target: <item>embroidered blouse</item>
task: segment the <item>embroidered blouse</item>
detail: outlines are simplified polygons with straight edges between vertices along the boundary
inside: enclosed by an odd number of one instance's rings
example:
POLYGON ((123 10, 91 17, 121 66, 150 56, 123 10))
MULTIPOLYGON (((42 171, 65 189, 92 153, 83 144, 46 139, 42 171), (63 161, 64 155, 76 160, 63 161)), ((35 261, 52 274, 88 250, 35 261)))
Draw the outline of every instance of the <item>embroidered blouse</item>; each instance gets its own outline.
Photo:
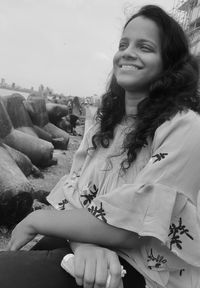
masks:
POLYGON ((124 137, 134 126, 134 118, 125 120, 115 128, 114 137, 108 148, 100 147, 94 151, 91 139, 98 128, 97 124, 93 125, 86 133, 75 155, 70 174, 63 177, 58 183, 47 198, 50 203, 57 209, 87 208, 95 217, 111 225, 138 233, 141 238, 140 249, 123 249, 116 252, 127 261, 144 276, 148 288, 200 288, 200 149, 200 116, 193 111, 189 111, 178 113, 172 119, 162 124, 156 131, 153 141, 148 141, 148 145, 142 148, 136 160, 124 174, 120 168, 120 163, 127 157, 122 148, 124 137))

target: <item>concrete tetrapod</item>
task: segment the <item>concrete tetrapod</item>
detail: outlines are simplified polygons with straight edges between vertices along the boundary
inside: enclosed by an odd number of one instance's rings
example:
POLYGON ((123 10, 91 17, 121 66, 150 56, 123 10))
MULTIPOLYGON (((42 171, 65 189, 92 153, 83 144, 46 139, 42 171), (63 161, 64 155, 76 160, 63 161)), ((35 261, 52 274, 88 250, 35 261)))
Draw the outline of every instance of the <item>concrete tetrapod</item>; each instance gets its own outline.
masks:
POLYGON ((52 136, 47 132, 43 129, 43 125, 44 127, 49 121, 46 109, 45 101, 43 98, 35 96, 36 95, 30 95, 26 101, 24 101, 24 105, 27 112, 28 113, 33 124, 33 128, 36 133, 39 137, 40 138, 50 142, 52 142, 52 136))
POLYGON ((28 98, 25 104, 25 106, 27 110, 34 125, 38 126, 41 129, 47 133, 52 136, 52 142, 55 148, 60 149, 67 149, 69 140, 69 134, 67 133, 50 122, 48 117, 45 100, 41 97, 31 96, 33 97, 28 98))
POLYGON ((14 161, 10 156, 8 152, 7 152, 0 143, 0 172, 1 170, 0 177, 0 225, 13 225, 20 221, 24 217, 31 211, 33 200, 32 194, 33 190, 33 187, 14 161))
POLYGON ((14 94, 1 97, 2 102, 5 107, 9 117, 11 121, 14 128, 18 130, 31 135, 32 136, 38 137, 37 133, 35 132, 33 128, 33 124, 28 113, 25 108, 23 102, 24 104, 25 99, 22 95, 18 93, 14 93, 14 94))
POLYGON ((29 157, 33 164, 37 165, 38 166, 47 166, 51 165, 51 163, 53 155, 53 150, 54 148, 52 144, 46 141, 25 133, 13 128, 13 127, 7 112, 4 106, 2 101, 0 99, 0 138, 2 142, 15 149, 23 153, 29 157))
POLYGON ((6 149, 9 154, 26 177, 30 175, 31 173, 34 177, 38 178, 42 178, 44 177, 40 170, 32 163, 28 156, 27 156, 23 153, 5 144, 2 144, 3 148, 6 149))
POLYGON ((49 120, 49 121, 55 125, 60 121, 62 117, 69 115, 69 107, 68 109, 67 105, 54 103, 48 102, 50 103, 46 103, 46 108, 49 120))

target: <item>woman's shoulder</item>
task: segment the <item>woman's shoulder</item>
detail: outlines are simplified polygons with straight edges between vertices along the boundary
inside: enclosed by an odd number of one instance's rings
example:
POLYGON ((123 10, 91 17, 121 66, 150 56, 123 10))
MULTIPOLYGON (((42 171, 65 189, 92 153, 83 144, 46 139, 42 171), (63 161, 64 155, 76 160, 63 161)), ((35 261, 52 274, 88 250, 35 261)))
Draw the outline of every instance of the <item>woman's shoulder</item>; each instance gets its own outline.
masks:
POLYGON ((189 109, 186 111, 182 111, 177 113, 170 119, 166 121, 160 126, 157 129, 155 133, 154 140, 159 141, 159 142, 164 140, 165 139, 169 136, 173 135, 173 137, 179 138, 186 137, 186 136, 191 137, 191 139, 200 141, 200 114, 189 109))
POLYGON ((183 121, 189 122, 196 123, 194 122, 199 123, 200 121, 200 114, 190 109, 187 109, 189 110, 179 112, 173 117, 172 118, 170 121, 173 123, 174 122, 181 121, 185 120, 183 121))
POLYGON ((200 114, 189 109, 186 111, 182 111, 177 113, 170 119, 164 122, 157 130, 173 129, 181 127, 187 127, 189 126, 191 128, 200 127, 200 114))

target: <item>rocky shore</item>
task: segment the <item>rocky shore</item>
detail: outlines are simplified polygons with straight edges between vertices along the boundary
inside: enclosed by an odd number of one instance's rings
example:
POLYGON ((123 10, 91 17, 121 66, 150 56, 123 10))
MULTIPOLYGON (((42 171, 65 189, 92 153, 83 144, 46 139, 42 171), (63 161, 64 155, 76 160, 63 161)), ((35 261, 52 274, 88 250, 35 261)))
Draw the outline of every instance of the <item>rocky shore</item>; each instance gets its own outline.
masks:
MULTIPOLYGON (((36 178, 30 175, 28 179, 33 186, 35 191, 38 195, 37 200, 41 197, 41 201, 35 200, 33 204, 33 209, 50 209, 50 207, 45 204, 43 200, 44 196, 49 193, 62 176, 69 173, 71 166, 74 154, 80 144, 84 130, 84 126, 77 126, 76 130, 78 135, 76 136, 70 135, 70 139, 69 144, 67 150, 62 150, 54 149, 54 158, 57 159, 57 164, 41 169, 42 175, 43 173, 43 178, 36 178)), ((0 227, 0 250, 5 250, 8 242, 10 238, 11 230, 5 227, 0 227)), ((29 245, 24 248, 29 249, 40 237, 39 235, 35 240, 32 241, 29 245)))

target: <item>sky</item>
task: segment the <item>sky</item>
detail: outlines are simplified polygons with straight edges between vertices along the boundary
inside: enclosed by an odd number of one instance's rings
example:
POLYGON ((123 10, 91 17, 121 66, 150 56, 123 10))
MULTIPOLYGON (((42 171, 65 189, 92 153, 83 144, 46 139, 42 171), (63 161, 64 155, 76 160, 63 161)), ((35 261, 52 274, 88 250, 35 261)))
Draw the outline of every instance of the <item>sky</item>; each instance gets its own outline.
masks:
POLYGON ((41 84, 52 89, 56 93, 61 93, 67 96, 69 95, 83 97, 91 96, 95 94, 100 95, 104 93, 112 68, 112 59, 117 49, 123 26, 129 14, 136 10, 145 4, 156 4, 163 8, 168 12, 171 12, 177 1, 173 0, 144 1, 142 0, 135 1, 117 0, 6 0, 0 0, 0 79, 4 78, 8 84, 15 83, 21 87, 38 89, 41 84))

